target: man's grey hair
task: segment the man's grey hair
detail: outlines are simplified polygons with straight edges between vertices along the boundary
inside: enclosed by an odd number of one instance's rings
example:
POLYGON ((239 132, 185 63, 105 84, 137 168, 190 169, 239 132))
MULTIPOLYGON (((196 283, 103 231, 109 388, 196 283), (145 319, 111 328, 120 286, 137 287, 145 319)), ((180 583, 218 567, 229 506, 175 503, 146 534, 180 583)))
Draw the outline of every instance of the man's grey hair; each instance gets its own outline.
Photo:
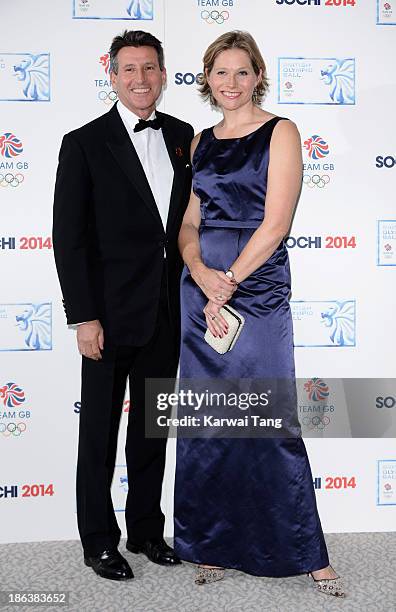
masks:
POLYGON ((149 46, 154 48, 157 52, 159 65, 161 72, 164 68, 164 53, 161 42, 156 37, 149 33, 140 30, 132 31, 125 30, 123 34, 115 37, 112 42, 109 53, 110 55, 110 70, 116 74, 118 74, 119 67, 117 55, 121 48, 130 46, 132 47, 149 46))

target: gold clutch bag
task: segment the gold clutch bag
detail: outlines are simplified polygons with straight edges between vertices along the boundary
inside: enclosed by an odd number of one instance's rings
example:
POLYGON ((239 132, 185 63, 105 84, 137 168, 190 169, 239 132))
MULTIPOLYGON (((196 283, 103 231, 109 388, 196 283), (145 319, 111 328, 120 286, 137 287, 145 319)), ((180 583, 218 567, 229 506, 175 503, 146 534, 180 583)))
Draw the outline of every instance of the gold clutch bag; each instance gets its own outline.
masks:
POLYGON ((220 354, 224 354, 232 349, 237 341, 245 323, 244 317, 237 311, 227 304, 220 309, 220 313, 227 322, 228 324, 228 333, 221 338, 213 336, 210 330, 208 328, 205 334, 204 339, 214 350, 220 354))

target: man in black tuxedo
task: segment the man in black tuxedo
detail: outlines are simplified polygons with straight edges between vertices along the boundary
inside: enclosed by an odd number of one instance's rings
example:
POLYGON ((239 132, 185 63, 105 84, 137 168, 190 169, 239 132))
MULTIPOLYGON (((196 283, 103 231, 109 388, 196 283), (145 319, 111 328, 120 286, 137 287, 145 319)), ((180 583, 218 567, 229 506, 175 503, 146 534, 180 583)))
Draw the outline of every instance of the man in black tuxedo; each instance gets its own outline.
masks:
POLYGON ((108 113, 64 136, 59 156, 54 203, 53 240, 56 263, 68 325, 77 327, 77 340, 82 359, 82 383, 77 478, 77 515, 85 562, 103 577, 118 580, 133 578, 132 570, 118 550, 120 531, 115 517, 110 491, 116 457, 117 437, 127 378, 129 375, 131 407, 128 420, 126 453, 129 487, 125 513, 128 536, 127 549, 134 553, 143 552, 155 563, 173 565, 181 562, 163 539, 164 518, 160 504, 165 459, 166 439, 145 438, 145 378, 175 378, 179 351, 179 285, 182 263, 177 246, 177 237, 191 187, 189 150, 194 131, 189 124, 154 109, 166 79, 163 51, 160 41, 150 34, 140 31, 127 31, 114 39, 110 51, 111 82, 120 100, 108 113))

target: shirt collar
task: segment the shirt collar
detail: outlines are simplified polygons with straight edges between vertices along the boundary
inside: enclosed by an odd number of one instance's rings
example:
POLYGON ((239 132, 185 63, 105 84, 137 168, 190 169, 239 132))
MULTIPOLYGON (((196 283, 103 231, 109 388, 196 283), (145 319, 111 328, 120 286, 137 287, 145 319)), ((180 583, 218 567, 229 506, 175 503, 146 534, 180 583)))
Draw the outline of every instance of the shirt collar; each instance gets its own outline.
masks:
MULTIPOLYGON (((121 117, 131 130, 132 131, 141 118, 129 109, 118 99, 117 105, 117 109, 121 117)), ((145 120, 151 120, 155 118, 155 109, 150 116, 145 120)))

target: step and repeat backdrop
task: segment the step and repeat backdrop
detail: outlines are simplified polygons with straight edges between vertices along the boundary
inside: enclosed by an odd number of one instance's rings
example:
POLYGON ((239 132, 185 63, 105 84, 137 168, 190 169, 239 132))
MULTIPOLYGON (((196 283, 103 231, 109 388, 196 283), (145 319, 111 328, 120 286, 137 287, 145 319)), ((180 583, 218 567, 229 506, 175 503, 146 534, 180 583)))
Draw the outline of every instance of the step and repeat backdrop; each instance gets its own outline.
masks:
MULTIPOLYGON (((305 433, 324 532, 391 531, 396 526, 395 355, 396 213, 394 195, 396 155, 393 108, 396 92, 395 60, 396 4, 394 0, 66 0, 54 2, 13 0, 1 2, 0 75, 0 501, 2 542, 77 538, 75 510, 75 469, 80 401, 80 363, 74 331, 67 329, 53 259, 51 236, 52 200, 58 153, 63 134, 108 111, 117 98, 110 85, 108 51, 112 38, 126 28, 150 31, 165 44, 167 83, 159 108, 192 123, 196 131, 219 122, 221 115, 202 103, 197 93, 204 50, 219 34, 234 29, 248 30, 256 39, 267 63, 271 89, 263 107, 271 112, 294 120, 300 130, 304 165, 302 193, 287 243, 292 269, 293 290, 291 300, 294 323, 296 369, 299 380, 299 412, 305 433)), ((113 484, 114 505, 122 527, 128 480, 125 467, 124 442, 128 411, 133 409, 126 396, 121 422, 118 455, 113 484)), ((163 495, 167 535, 172 535, 172 495, 175 441, 170 439, 163 495)))

